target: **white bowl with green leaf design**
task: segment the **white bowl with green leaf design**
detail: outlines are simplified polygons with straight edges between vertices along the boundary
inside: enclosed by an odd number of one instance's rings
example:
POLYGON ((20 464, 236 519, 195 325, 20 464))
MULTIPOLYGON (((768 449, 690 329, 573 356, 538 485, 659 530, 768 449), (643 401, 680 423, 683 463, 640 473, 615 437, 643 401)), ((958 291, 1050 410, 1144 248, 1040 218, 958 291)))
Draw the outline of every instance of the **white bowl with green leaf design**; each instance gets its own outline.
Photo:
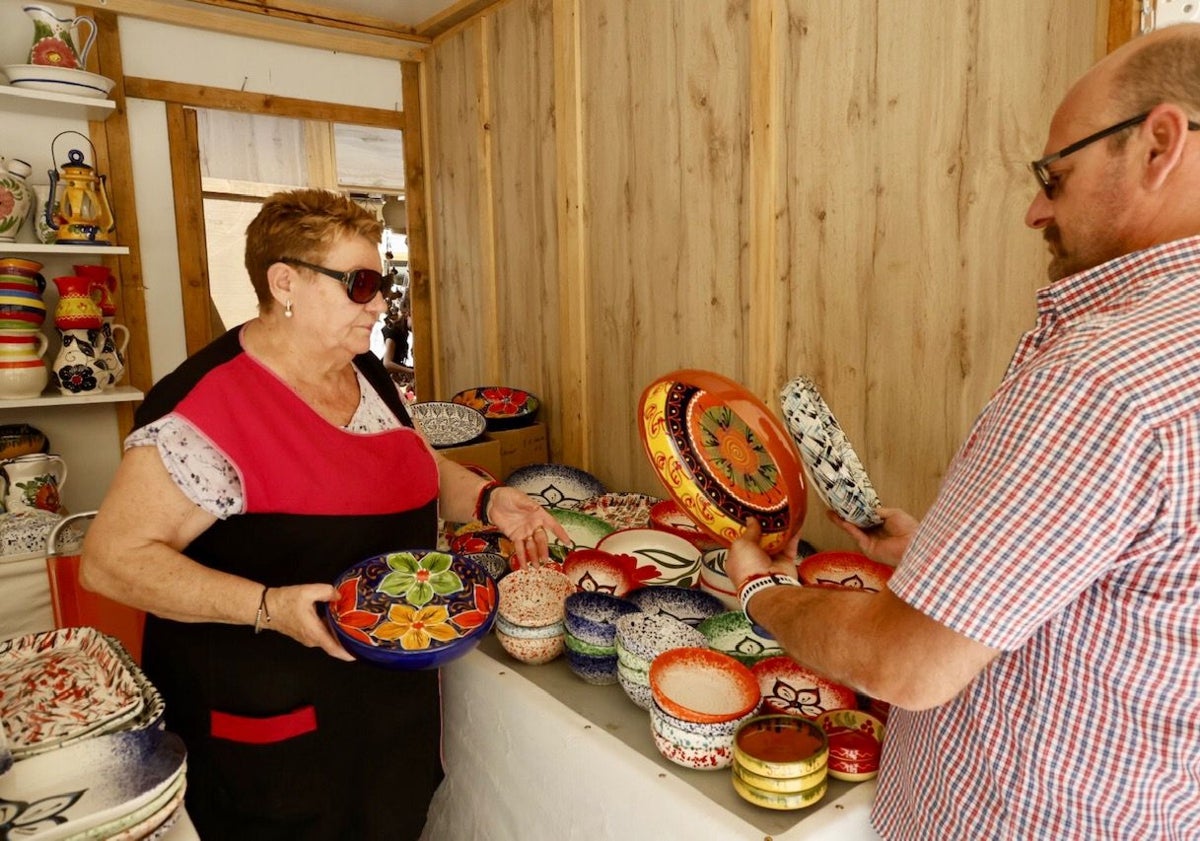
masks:
POLYGON ((651 565, 659 571, 657 576, 644 582, 649 585, 669 585, 681 587, 692 587, 698 585, 701 553, 697 547, 682 537, 653 528, 635 528, 615 531, 599 541, 596 548, 614 555, 628 555, 636 558, 639 566, 651 565))

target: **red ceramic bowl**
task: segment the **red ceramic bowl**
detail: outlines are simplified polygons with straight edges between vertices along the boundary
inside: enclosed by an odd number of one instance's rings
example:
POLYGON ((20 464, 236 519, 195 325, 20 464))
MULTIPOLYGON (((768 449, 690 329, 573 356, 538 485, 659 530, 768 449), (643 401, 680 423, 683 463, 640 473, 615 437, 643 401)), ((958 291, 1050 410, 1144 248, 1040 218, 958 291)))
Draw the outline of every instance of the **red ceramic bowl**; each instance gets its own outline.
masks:
POLYGON ((828 773, 836 778, 853 782, 871 779, 878 773, 885 730, 884 724, 868 713, 853 708, 828 711, 815 720, 826 734, 829 746, 828 773))
POLYGON ((724 544, 715 540, 704 530, 673 500, 663 500, 650 508, 650 523, 652 528, 668 532, 688 540, 702 552, 723 548, 724 544))
POLYGON ((630 555, 616 555, 601 550, 584 548, 572 551, 566 555, 561 569, 579 590, 604 593, 616 596, 623 596, 641 586, 641 581, 657 576, 657 567, 637 567, 637 560, 630 555))
POLYGON ((857 696, 853 689, 835 682, 797 662, 787 655, 780 655, 766 658, 755 663, 750 669, 757 679, 763 700, 764 712, 769 712, 814 718, 828 711, 856 706, 857 696))
POLYGON ((649 680, 653 698, 665 712, 682 720, 704 723, 719 723, 742 717, 756 709, 761 701, 758 683, 748 668, 730 656, 714 650, 701 648, 674 648, 655 657, 649 669, 649 680))
POLYGON ((805 587, 827 587, 847 589, 857 589, 869 592, 878 592, 882 590, 894 571, 893 567, 872 560, 863 554, 845 551, 828 551, 816 553, 805 558, 797 565, 798 575, 805 587))

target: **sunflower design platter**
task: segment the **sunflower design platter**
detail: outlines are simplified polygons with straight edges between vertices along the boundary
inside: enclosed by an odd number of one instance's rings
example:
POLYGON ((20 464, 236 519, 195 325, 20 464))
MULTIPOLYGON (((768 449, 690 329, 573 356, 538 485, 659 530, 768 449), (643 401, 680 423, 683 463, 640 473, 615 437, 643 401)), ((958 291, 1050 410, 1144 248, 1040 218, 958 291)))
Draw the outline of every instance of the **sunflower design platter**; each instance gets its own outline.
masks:
POLYGON ((762 402, 732 380, 711 372, 687 369, 662 376, 647 387, 640 400, 639 430, 648 458, 671 497, 702 529, 726 546, 740 534, 747 518, 754 516, 762 526, 762 547, 770 553, 779 552, 799 529, 806 510, 805 484, 798 454, 787 431, 762 402))

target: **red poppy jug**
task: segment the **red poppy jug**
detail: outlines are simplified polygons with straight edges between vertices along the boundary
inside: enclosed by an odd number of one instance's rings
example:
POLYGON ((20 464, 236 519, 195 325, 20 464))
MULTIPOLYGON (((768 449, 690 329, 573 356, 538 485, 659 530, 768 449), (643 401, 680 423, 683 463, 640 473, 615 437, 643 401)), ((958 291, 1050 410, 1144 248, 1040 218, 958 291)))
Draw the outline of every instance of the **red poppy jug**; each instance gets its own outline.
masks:
POLYGON ((94 19, 84 16, 61 18, 48 8, 35 5, 25 5, 22 10, 32 19, 34 27, 33 43, 30 50, 28 64, 73 69, 83 69, 97 34, 97 28, 94 19), (88 29, 87 38, 80 42, 80 25, 86 25, 88 29))
POLYGON ((8 512, 43 510, 58 514, 61 510, 60 492, 67 478, 67 466, 60 456, 53 454, 30 454, 3 461, 0 465, 0 476, 3 480, 4 490, 4 504, 8 512))

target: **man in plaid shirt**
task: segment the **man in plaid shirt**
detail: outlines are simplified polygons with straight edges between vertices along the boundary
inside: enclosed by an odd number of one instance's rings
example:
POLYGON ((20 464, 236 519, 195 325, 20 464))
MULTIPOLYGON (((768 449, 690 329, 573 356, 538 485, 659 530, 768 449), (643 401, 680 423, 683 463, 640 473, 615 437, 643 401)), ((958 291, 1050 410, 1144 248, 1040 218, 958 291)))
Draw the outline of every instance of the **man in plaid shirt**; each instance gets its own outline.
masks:
POLYGON ((794 550, 772 561, 758 547, 754 523, 729 551, 728 572, 742 588, 757 579, 746 608, 797 660, 893 705, 872 821, 888 839, 1199 839, 1200 824, 1200 26, 1178 25, 1141 37, 1102 60, 1070 89, 1051 122, 1045 157, 1032 165, 1040 186, 1025 219, 1050 246, 1050 285, 1039 292, 1037 324, 1021 340, 1005 376, 951 465, 937 499, 922 523, 895 509, 880 509, 884 524, 866 533, 840 520, 866 554, 900 565, 879 594, 765 585, 766 573, 795 577, 794 550))

